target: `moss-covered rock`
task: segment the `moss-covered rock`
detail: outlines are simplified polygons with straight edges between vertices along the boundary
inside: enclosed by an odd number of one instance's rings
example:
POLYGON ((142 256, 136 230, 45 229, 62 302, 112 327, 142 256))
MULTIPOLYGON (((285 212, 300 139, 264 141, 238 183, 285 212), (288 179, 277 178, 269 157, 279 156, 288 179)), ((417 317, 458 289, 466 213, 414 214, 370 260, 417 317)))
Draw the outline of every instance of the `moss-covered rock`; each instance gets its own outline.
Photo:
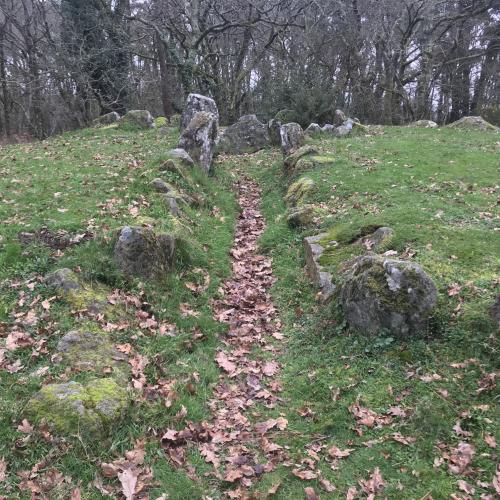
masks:
POLYGON ((298 162, 302 159, 304 159, 309 156, 317 154, 318 152, 315 147, 310 145, 306 145, 301 147, 286 157, 284 161, 284 166, 286 171, 290 174, 294 172, 298 162))
POLYGON ((151 188, 152 188, 156 191, 162 193, 167 193, 174 192, 176 191, 175 187, 161 179, 162 178, 154 178, 150 183, 151 188))
POLYGON ((365 246, 367 250, 378 252, 382 251, 387 250, 393 240, 394 234, 394 229, 387 227, 381 227, 372 233, 362 237, 356 242, 365 246))
POLYGON ((107 297, 110 292, 107 288, 101 285, 90 285, 84 282, 72 271, 66 268, 62 268, 53 272, 46 276, 45 280, 45 284, 52 288, 64 298, 64 300, 70 304, 74 310, 82 311, 85 310, 93 314, 99 314, 110 315, 112 311, 112 307, 108 302, 107 297))
POLYGON ((113 124, 119 121, 120 119, 120 115, 116 112, 111 112, 100 116, 93 121, 93 125, 98 127, 99 126, 108 126, 113 124))
POLYGON ((314 219, 316 215, 316 207, 311 204, 305 204, 297 207, 292 207, 287 210, 286 217, 287 222, 290 227, 303 227, 312 225, 314 223, 314 219))
POLYGON ((375 335, 382 331, 388 332, 392 335, 403 338, 416 334, 424 330, 437 302, 437 291, 433 282, 418 264, 384 258, 372 255, 366 255, 355 259, 347 265, 341 280, 340 293, 340 300, 348 325, 352 328, 369 335, 375 335))
POLYGON ((296 206, 304 204, 315 190, 316 186, 315 182, 311 179, 307 177, 302 177, 295 182, 291 184, 285 196, 286 203, 290 206, 296 206))
POLYGON ((164 127, 168 125, 168 121, 166 117, 162 116, 158 116, 160 117, 155 118, 154 122, 156 128, 164 127))
POLYGON ((127 226, 121 229, 119 236, 114 249, 114 255, 115 261, 124 274, 129 277, 154 278, 160 278, 166 275, 172 269, 175 246, 175 238, 171 235, 162 233, 158 234, 153 230, 149 228, 127 226))
POLYGON ((117 350, 111 341, 109 334, 101 330, 93 329, 83 329, 69 332, 62 337, 57 346, 57 350, 60 356, 62 362, 66 364, 76 371, 92 371, 101 374, 108 372, 119 378, 127 378, 130 368, 126 355, 117 350))
POLYGON ((155 128, 155 123, 153 117, 149 111, 145 110, 129 110, 124 116, 120 118, 119 123, 120 128, 129 128, 144 129, 155 128))
POLYGON ((126 388, 113 379, 107 378, 92 379, 83 384, 72 381, 66 383, 46 385, 29 401, 25 411, 26 417, 35 424, 46 422, 57 433, 67 435, 79 435, 85 437, 98 437, 113 424, 117 423, 122 417, 129 403, 129 395, 126 388))

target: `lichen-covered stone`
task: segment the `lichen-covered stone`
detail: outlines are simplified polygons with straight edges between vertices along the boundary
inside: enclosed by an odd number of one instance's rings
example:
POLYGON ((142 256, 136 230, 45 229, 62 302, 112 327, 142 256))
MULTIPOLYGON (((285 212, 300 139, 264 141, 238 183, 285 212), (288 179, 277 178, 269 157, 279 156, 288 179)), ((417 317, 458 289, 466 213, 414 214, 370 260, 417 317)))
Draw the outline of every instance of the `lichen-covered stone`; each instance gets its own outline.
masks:
POLYGON ((438 126, 439 125, 435 122, 430 120, 419 120, 414 122, 409 125, 410 127, 421 128, 437 128, 438 126))
POLYGON ((315 182, 311 179, 307 177, 302 177, 290 185, 285 196, 286 203, 290 206, 296 206, 304 204, 310 196, 315 190, 316 186, 315 182))
POLYGON ((285 158, 284 163, 285 170, 289 173, 291 173, 294 171, 298 161, 308 156, 317 154, 317 150, 311 145, 307 145, 299 148, 285 158))
POLYGON ((120 352, 112 343, 108 334, 103 331, 79 330, 75 330, 69 332, 62 337, 57 346, 57 350, 61 356, 61 361, 70 366, 73 370, 80 371, 93 371, 101 374, 108 370, 116 376, 126 376, 129 371, 129 366, 126 355, 120 352))
POLYGON ((55 271, 46 276, 44 280, 45 284, 48 286, 58 289, 63 292, 68 292, 74 290, 80 290, 82 287, 79 280, 77 275, 71 270, 67 268, 63 268, 55 271))
POLYGON ((214 100, 206 96, 194 93, 188 95, 180 121, 180 128, 181 134, 186 129, 197 112, 207 112, 213 114, 216 118, 217 124, 219 120, 219 114, 217 106, 214 100))
POLYGON ((375 252, 383 249, 385 250, 392 240, 394 235, 394 229, 387 227, 380 227, 374 232, 361 238, 357 243, 364 245, 367 249, 375 252))
POLYGON ((297 123, 287 123, 282 125, 280 130, 281 140, 281 147, 284 155, 289 155, 293 151, 301 147, 304 143, 305 139, 305 135, 303 131, 301 126, 297 123))
POLYGON ((366 255, 357 258, 352 261, 342 277, 339 296, 343 311, 347 322, 350 327, 368 335, 375 335, 382 331, 386 331, 392 335, 402 338, 417 334, 425 329, 428 321, 434 310, 437 300, 437 291, 433 282, 419 265, 403 261, 388 259, 373 255, 366 255))
POLYGON ((255 115, 244 115, 237 122, 224 130, 219 139, 217 146, 217 151, 221 153, 235 154, 252 153, 260 150, 270 145, 270 140, 267 126, 259 121, 255 115))
POLYGON ((322 127, 321 131, 325 133, 328 133, 333 134, 335 130, 336 127, 334 125, 330 124, 326 124, 322 127))
POLYGON ((100 116, 93 121, 94 126, 107 126, 115 123, 119 121, 120 119, 120 115, 116 112, 111 112, 100 116))
POLYGON ((166 234, 156 234, 152 229, 139 227, 127 227, 121 228, 114 250, 114 255, 115 261, 124 274, 129 277, 154 278, 160 278, 166 274, 172 267, 175 247, 175 240, 173 236, 166 234))
POLYGON ((352 128, 352 126, 342 125, 341 126, 335 127, 335 128, 332 132, 335 137, 340 138, 345 137, 351 134, 352 128))
POLYGON ((210 171, 213 159, 218 131, 218 115, 211 113, 202 111, 195 114, 187 126, 182 132, 178 146, 186 151, 196 164, 200 166, 207 173, 210 171))
POLYGON ((168 193, 164 195, 164 201, 166 206, 170 213, 176 217, 178 217, 181 215, 181 211, 178 203, 177 198, 170 193, 168 193))
POLYGON ((82 311, 85 310, 93 314, 102 314, 107 315, 111 314, 111 307, 108 303, 107 298, 109 291, 103 286, 96 285, 92 286, 81 281, 75 273, 69 269, 63 268, 49 274, 45 279, 45 284, 53 288, 63 296, 64 300, 70 304, 74 310, 82 311))
POLYGON ((297 207, 291 207, 287 210, 286 217, 287 222, 290 227, 303 227, 312 225, 314 222, 314 218, 316 214, 315 206, 311 204, 305 204, 297 207))
POLYGON ((340 126, 344 124, 344 123, 347 119, 347 117, 343 111, 339 109, 336 109, 334 115, 334 125, 336 126, 340 126))
POLYGON ((282 123, 279 120, 275 119, 270 119, 267 126, 271 145, 276 146, 280 146, 281 144, 281 127, 282 123))
POLYGON ((327 302, 332 296, 336 288, 333 282, 332 274, 327 271, 320 263, 320 258, 324 251, 324 247, 321 245, 321 241, 328 236, 325 232, 318 235, 305 238, 303 242, 305 251, 306 263, 306 270, 309 277, 316 286, 320 289, 319 298, 321 302, 327 302))
POLYGON ((464 130, 468 130, 491 131, 500 132, 500 128, 499 128, 483 119, 482 117, 478 116, 468 116, 460 119, 448 125, 448 127, 461 129, 464 130))
POLYGON ((114 424, 122 418, 129 403, 129 396, 126 388, 113 379, 103 378, 90 380, 84 384, 72 381, 66 383, 45 385, 28 403, 25 414, 31 423, 38 424, 44 422, 51 426, 55 432, 65 435, 77 435, 87 438, 100 436, 114 424))
POLYGON ((150 186, 155 190, 158 192, 163 193, 167 193, 176 191, 176 189, 170 184, 166 182, 159 178, 155 178, 150 182, 150 186))
POLYGON ((168 152, 168 156, 174 159, 178 159, 181 163, 187 166, 194 166, 195 164, 192 158, 191 157, 184 149, 180 148, 177 148, 173 149, 168 152))
POLYGON ((155 128, 155 124, 154 119, 150 112, 146 110, 129 110, 124 116, 119 119, 119 125, 124 127, 128 126, 143 129, 155 128))
POLYGON ((316 123, 312 123, 306 128, 305 133, 307 135, 313 135, 322 132, 322 129, 319 124, 316 123))
POLYGON ((302 159, 298 160, 293 170, 293 174, 297 174, 301 172, 303 172, 311 170, 315 167, 315 163, 311 159, 307 158, 300 158, 302 159))

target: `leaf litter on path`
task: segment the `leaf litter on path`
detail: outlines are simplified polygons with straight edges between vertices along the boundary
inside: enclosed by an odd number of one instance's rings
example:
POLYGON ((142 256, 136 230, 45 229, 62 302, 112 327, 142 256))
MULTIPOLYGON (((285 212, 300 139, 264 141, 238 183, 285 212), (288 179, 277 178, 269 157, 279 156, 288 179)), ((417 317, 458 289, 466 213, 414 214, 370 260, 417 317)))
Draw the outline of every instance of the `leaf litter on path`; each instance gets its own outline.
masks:
POLYGON ((274 436, 285 429, 288 423, 282 416, 265 419, 254 409, 256 402, 273 409, 280 403, 279 393, 281 386, 276 379, 281 367, 274 359, 280 352, 276 342, 283 339, 277 312, 270 295, 269 291, 274 282, 271 259, 257 254, 258 240, 265 228, 265 223, 259 209, 260 191, 256 182, 244 175, 236 185, 241 212, 237 224, 233 248, 231 252, 233 276, 220 288, 221 298, 213 302, 213 315, 216 320, 228 324, 228 331, 215 355, 215 361, 221 372, 208 405, 211 415, 210 421, 199 424, 187 423, 186 428, 178 432, 170 430, 165 433, 162 440, 166 452, 174 466, 187 468, 189 476, 193 477, 193 467, 187 464, 186 451, 189 446, 197 446, 200 453, 214 468, 211 476, 235 486, 226 494, 231 498, 246 498, 248 489, 264 474, 272 471, 287 459, 284 449, 274 442, 274 436))

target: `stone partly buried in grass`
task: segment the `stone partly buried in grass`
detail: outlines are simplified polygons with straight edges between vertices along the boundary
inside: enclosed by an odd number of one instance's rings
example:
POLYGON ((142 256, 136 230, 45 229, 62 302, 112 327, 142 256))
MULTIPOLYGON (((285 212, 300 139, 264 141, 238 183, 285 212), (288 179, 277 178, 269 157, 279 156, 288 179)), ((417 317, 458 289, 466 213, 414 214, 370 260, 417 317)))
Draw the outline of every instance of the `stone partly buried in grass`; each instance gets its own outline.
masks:
POLYGON ((288 205, 293 207, 298 206, 304 204, 315 190, 316 186, 315 182, 311 179, 307 177, 302 177, 290 185, 285 196, 285 201, 288 205))
POLYGON ((57 350, 61 361, 69 366, 75 371, 92 371, 99 374, 112 373, 116 377, 127 378, 130 370, 127 357, 125 354, 118 351, 111 341, 109 335, 103 331, 92 331, 83 329, 69 332, 62 337, 57 346, 57 350))
POLYGON ((45 385, 28 403, 25 414, 31 423, 38 424, 45 422, 59 434, 72 435, 79 435, 85 437, 99 437, 113 424, 117 423, 123 416, 129 404, 129 395, 126 388, 113 379, 107 378, 100 379, 92 379, 83 384, 72 381, 66 383, 45 385))
POLYGON ((286 214, 286 218, 287 222, 290 227, 305 227, 314 224, 314 220, 317 214, 316 207, 312 204, 305 204, 297 207, 291 207, 287 210, 286 214))
POLYGON ((286 157, 284 161, 284 167, 286 172, 290 174, 294 172, 297 164, 300 160, 313 155, 317 154, 317 149, 310 145, 305 146, 301 147, 286 157))
POLYGON ((154 128, 155 126, 154 118, 148 110, 129 110, 124 116, 120 118, 119 122, 119 126, 124 128, 131 127, 131 128, 146 129, 154 128))
POLYGON ((112 308, 108 303, 107 297, 110 291, 102 286, 91 286, 81 281, 77 274, 67 268, 63 268, 53 272, 46 276, 44 281, 46 285, 56 290, 74 309, 79 311, 86 310, 92 314, 107 314, 111 312, 112 308))
POLYGON ((348 324, 352 328, 368 335, 376 335, 383 330, 397 337, 404 338, 418 333, 424 330, 437 302, 437 291, 432 279, 416 264, 403 261, 387 259, 379 256, 367 255, 355 259, 348 263, 349 267, 343 274, 339 291, 339 296, 343 311, 348 324))
POLYGON ((171 235, 163 233, 157 234, 152 228, 136 227, 127 227, 121 228, 114 250, 114 258, 117 265, 126 276, 150 279, 163 277, 169 272, 173 264, 175 245, 175 238, 171 235))
POLYGON ((303 242, 304 246, 306 261, 306 270, 309 277, 314 284, 316 286, 320 289, 319 296, 321 302, 327 302, 335 291, 335 286, 333 283, 332 274, 327 271, 320 263, 320 258, 325 249, 321 243, 324 238, 328 236, 325 232, 318 235, 305 238, 303 242))
POLYGON ((258 151, 270 145, 270 139, 267 125, 259 121, 255 115, 244 115, 237 122, 226 129, 218 139, 217 148, 218 153, 236 154, 253 153, 258 151))

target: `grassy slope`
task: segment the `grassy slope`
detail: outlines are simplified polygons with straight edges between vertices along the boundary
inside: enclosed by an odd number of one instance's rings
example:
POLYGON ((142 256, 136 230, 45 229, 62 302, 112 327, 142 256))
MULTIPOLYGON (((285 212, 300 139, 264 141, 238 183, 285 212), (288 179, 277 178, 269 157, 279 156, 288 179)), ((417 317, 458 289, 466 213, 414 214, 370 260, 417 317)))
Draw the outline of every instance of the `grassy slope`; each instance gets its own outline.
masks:
MULTIPOLYGON (((440 335, 433 341, 394 342, 345 333, 330 311, 316 307, 313 290, 304 276, 301 240, 307 233, 288 229, 284 221, 283 190, 288 179, 282 179, 280 154, 266 150, 250 157, 234 158, 217 167, 216 179, 196 179, 208 202, 206 208, 188 211, 184 229, 168 217, 159 197, 147 188, 166 152, 175 142, 175 130, 166 138, 153 131, 140 134, 109 129, 68 134, 41 144, 18 146, 0 150, 3 238, 0 259, 0 321, 13 322, 11 312, 28 309, 17 305, 20 290, 26 292, 29 301, 39 293, 45 299, 51 294, 39 284, 30 292, 25 280, 63 266, 80 266, 86 279, 137 292, 143 289, 139 284, 124 284, 112 264, 110 243, 113 230, 134 220, 129 209, 137 201, 141 215, 161 218, 164 228, 191 234, 192 265, 181 264, 164 286, 143 288, 157 318, 178 324, 178 337, 153 337, 127 330, 121 333, 124 342, 137 335, 133 347, 152 361, 146 371, 150 384, 159 378, 176 378, 179 397, 167 411, 162 401, 135 405, 123 425, 105 443, 83 444, 76 439, 57 449, 46 468, 54 467, 85 485, 92 481, 100 461, 110 461, 132 447, 133 439, 172 427, 184 427, 174 416, 184 404, 191 420, 207 419, 206 403, 217 375, 212 355, 222 326, 212 321, 208 302, 229 270, 228 257, 236 209, 229 187, 234 166, 253 172, 264 187, 263 209, 269 225, 261 247, 272 255, 278 281, 274 291, 290 342, 284 358, 289 427, 283 438, 297 464, 306 456, 305 447, 312 441, 357 449, 333 471, 323 458, 319 467, 337 487, 340 497, 377 465, 389 485, 386 491, 390 498, 401 498, 400 483, 405 489, 405 498, 421 498, 431 491, 434 498, 446 498, 457 489, 457 477, 432 467, 437 440, 454 446, 460 441, 452 429, 462 410, 470 410, 470 417, 462 419, 462 427, 472 432, 477 451, 473 465, 483 470, 477 477, 490 482, 494 469, 492 458, 478 455, 493 452, 483 443, 483 433, 496 431, 492 394, 475 395, 480 374, 477 365, 456 371, 449 364, 476 356, 490 372, 498 355, 485 309, 493 297, 499 237, 488 214, 495 211, 496 156, 495 135, 393 128, 378 137, 343 140, 315 140, 324 153, 333 153, 334 162, 308 174, 321 186, 313 201, 325 203, 324 230, 342 221, 345 235, 373 222, 389 225, 397 231, 396 251, 415 250, 414 260, 421 263, 437 282, 442 297, 434 328, 440 335), (90 224, 98 239, 66 250, 62 257, 41 246, 20 247, 16 234, 43 226, 82 233, 90 224), (397 419, 394 427, 367 431, 360 437, 353 432, 354 420, 347 408, 361 394, 364 405, 380 413, 395 404, 395 398, 407 388, 411 392, 398 404, 409 412, 408 419, 397 419), (211 278, 209 290, 196 298, 182 283, 197 278, 188 271, 195 267, 207 268, 211 278), (416 444, 407 447, 390 440, 367 448, 362 443, 396 431, 418 438, 416 444), (430 384, 405 377, 409 370, 424 374, 439 372, 444 380, 430 384), (180 316, 179 304, 185 302, 202 314, 197 318, 180 316), (455 282, 463 286, 459 296, 447 298, 447 287, 455 282), (207 338, 192 344, 191 333, 198 326, 207 338), (312 418, 301 417, 297 411, 307 405, 315 414, 312 418), (459 317, 449 320, 460 298, 464 301, 459 317), (487 412, 472 408, 483 403, 492 405, 487 412), (193 393, 192 372, 201 374, 193 393), (446 400, 437 391, 440 387, 450 391, 446 400), (331 401, 336 387, 341 389, 339 400, 331 401)), ((61 375, 61 368, 50 364, 50 353, 62 334, 72 328, 76 321, 65 304, 55 301, 49 312, 32 331, 34 338, 48 337, 49 354, 30 360, 30 348, 6 354, 12 360, 20 358, 26 368, 14 375, 0 371, 0 456, 7 458, 10 473, 0 492, 17 498, 15 471, 29 469, 55 447, 34 434, 26 444, 16 428, 28 397, 42 384, 61 375), (28 376, 44 365, 51 368, 43 379, 28 376)), ((167 491, 172 499, 200 498, 205 491, 217 498, 220 485, 203 480, 199 485, 169 466, 160 447, 152 439, 147 457, 160 484, 150 497, 167 491)), ((276 498, 302 498, 305 484, 283 467, 265 478, 259 489, 282 482, 276 498)), ((207 469, 200 456, 191 456, 200 478, 207 469)), ((101 498, 95 488, 83 486, 83 498, 101 498)), ((173 175, 168 180, 185 186, 173 175)), ((334 269, 337 258, 332 254, 330 263, 334 269)))
MULTIPOLYGON (((13 313, 28 310, 30 301, 37 295, 47 298, 53 295, 36 278, 61 267, 80 267, 85 280, 139 293, 143 291, 158 322, 176 323, 178 333, 176 337, 149 335, 134 328, 120 332, 119 342, 132 342, 135 351, 151 360, 145 374, 152 385, 160 378, 176 379, 174 390, 179 394, 171 408, 166 409, 163 401, 134 404, 125 422, 103 443, 83 443, 74 438, 57 448, 43 472, 53 467, 73 478, 73 487, 81 480, 84 498, 102 498, 91 485, 101 461, 109 462, 133 447, 134 440, 156 430, 160 435, 166 427, 184 426, 173 417, 185 405, 188 418, 197 421, 207 418, 205 404, 218 373, 213 359, 218 333, 225 327, 213 321, 209 303, 229 270, 229 253, 237 207, 230 189, 232 176, 221 171, 209 179, 194 170, 190 173, 197 184, 191 187, 173 174, 160 174, 164 179, 206 198, 201 209, 185 208, 186 214, 179 223, 170 217, 159 196, 148 187, 148 182, 159 175, 158 167, 177 140, 177 130, 166 137, 154 131, 140 133, 110 128, 67 134, 42 143, 11 147, 0 150, 2 206, 0 216, 2 223, 2 250, 0 254, 0 313, 5 332, 14 319, 13 313), (161 286, 123 282, 111 259, 113 234, 117 228, 137 221, 130 208, 139 206, 139 215, 160 219, 162 229, 176 231, 188 239, 189 266, 181 261, 169 280, 161 286), (78 246, 65 249, 62 256, 42 245, 20 246, 17 232, 35 230, 42 226, 82 233, 89 227, 97 235, 94 240, 78 246), (203 276, 190 271, 197 268, 208 270, 211 285, 197 297, 184 286, 185 282, 203 281, 203 276), (180 303, 200 313, 199 317, 181 316, 180 303), (193 342, 192 337, 196 327, 204 334, 204 338, 193 342), (26 304, 21 307, 16 304, 22 291, 26 293, 26 304), (36 279, 33 292, 28 287, 30 278, 36 279), (200 377, 198 383, 192 378, 195 371, 200 377)), ((21 349, 5 353, 9 363, 21 358, 24 369, 14 375, 0 369, 0 457, 6 457, 9 473, 6 483, 0 483, 0 492, 13 499, 23 495, 15 488, 18 481, 14 472, 30 469, 55 446, 34 435, 24 444, 25 435, 17 430, 26 401, 44 382, 57 381, 66 367, 51 364, 50 357, 58 340, 78 323, 68 304, 56 300, 47 314, 37 304, 34 309, 41 320, 27 329, 36 340, 47 339, 49 353, 30 359, 31 349, 21 349), (42 378, 29 375, 47 365, 50 369, 42 378)), ((147 460, 153 467, 160 486, 156 492, 173 491, 170 498, 185 498, 186 493, 197 499, 208 486, 197 485, 168 465, 163 452, 154 439, 148 446, 147 460)), ((60 493, 62 497, 68 498, 69 485, 64 487, 60 493)), ((81 374, 73 377, 77 380, 86 376, 81 374)))
MULTIPOLYGON (((298 232, 289 229, 284 221, 283 185, 291 181, 276 182, 282 175, 281 161, 270 163, 268 169, 254 168, 254 172, 265 187, 264 213, 270 223, 261 245, 273 256, 275 273, 278 278, 275 294, 291 342, 284 360, 292 449, 297 464, 306 456, 305 447, 315 439, 322 444, 357 449, 333 471, 323 459, 319 467, 338 489, 338 497, 343 498, 347 490, 379 465, 388 486, 385 492, 390 498, 422 498, 429 493, 434 498, 446 498, 457 490, 457 476, 447 473, 445 464, 435 469, 433 460, 441 455, 435 447, 439 441, 453 447, 465 439, 454 432, 453 427, 459 419, 463 429, 474 433, 469 441, 475 445, 477 453, 473 464, 476 471, 468 481, 474 484, 476 480, 491 482, 495 468, 495 452, 482 440, 487 432, 499 439, 497 391, 476 394, 481 371, 491 372, 498 368, 498 341, 487 312, 498 286, 500 233, 493 228, 498 222, 498 137, 494 134, 391 128, 383 136, 342 140, 318 139, 311 141, 326 154, 331 154, 335 160, 304 174, 316 181, 318 190, 311 201, 323 204, 325 216, 321 227, 340 240, 349 238, 368 224, 389 225, 397 232, 393 247, 401 254, 408 248, 415 252, 413 260, 421 264, 435 280, 440 293, 440 303, 430 334, 437 337, 433 340, 414 339, 402 342, 382 337, 369 339, 357 334, 347 334, 335 319, 338 315, 316 305, 303 273, 302 237, 315 231, 298 232), (355 421, 348 408, 359 396, 364 406, 380 413, 395 405, 409 413, 407 418, 395 418, 395 425, 367 431, 360 437, 353 430, 355 421), (362 444, 394 432, 417 438, 416 444, 405 446, 390 440, 367 447, 362 444), (480 359, 481 369, 472 365, 464 369, 454 369, 450 365, 471 358, 480 359), (425 383, 416 377, 436 373, 443 377, 439 382, 425 383), (458 295, 449 298, 447 290, 454 282, 463 287, 458 295), (306 419, 298 413, 305 407, 311 408, 315 415, 306 419), (449 392, 447 399, 439 393, 443 388, 449 392), (332 401, 338 388, 341 397, 332 401), (490 405, 487 410, 479 409, 482 404, 490 405), (460 302, 459 314, 452 316, 460 302), (417 374, 408 380, 409 372, 417 374)), ((287 475, 278 498, 299 498, 303 493, 304 482, 287 475)), ((333 250, 325 259, 334 273, 337 265, 353 251, 340 248, 338 257, 333 250)), ((322 489, 313 481, 318 493, 322 489)))

